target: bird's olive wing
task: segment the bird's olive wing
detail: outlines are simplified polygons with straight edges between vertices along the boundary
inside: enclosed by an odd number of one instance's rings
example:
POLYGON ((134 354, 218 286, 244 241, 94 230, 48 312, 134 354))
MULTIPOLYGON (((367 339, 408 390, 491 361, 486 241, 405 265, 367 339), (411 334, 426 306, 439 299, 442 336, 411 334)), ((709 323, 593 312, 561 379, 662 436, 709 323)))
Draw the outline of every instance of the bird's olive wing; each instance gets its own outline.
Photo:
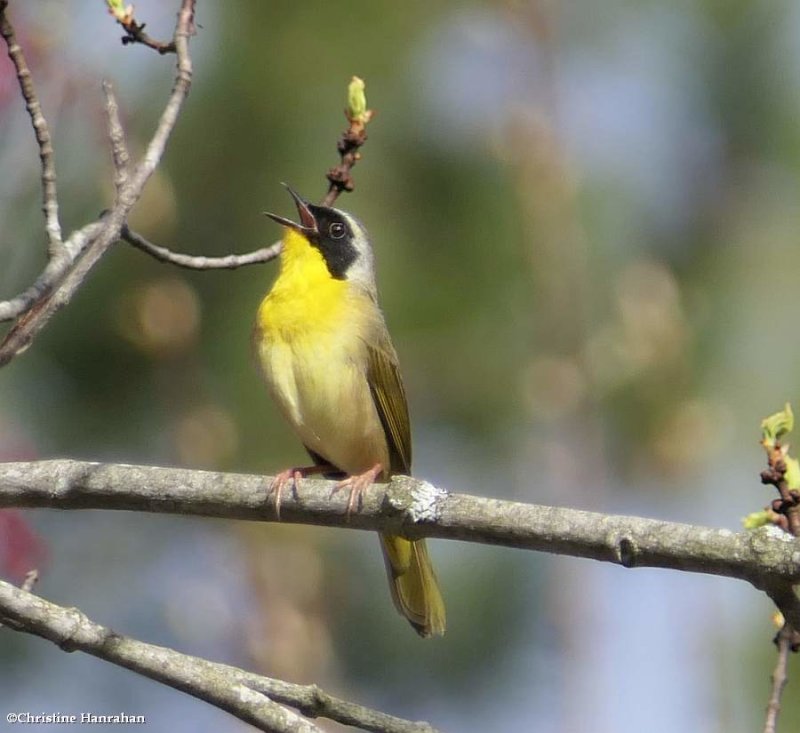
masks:
POLYGON ((410 422, 405 392, 400 374, 396 355, 390 343, 375 345, 367 345, 368 357, 367 377, 375 405, 386 435, 390 457, 390 469, 392 473, 410 474, 411 460, 411 445, 410 422))

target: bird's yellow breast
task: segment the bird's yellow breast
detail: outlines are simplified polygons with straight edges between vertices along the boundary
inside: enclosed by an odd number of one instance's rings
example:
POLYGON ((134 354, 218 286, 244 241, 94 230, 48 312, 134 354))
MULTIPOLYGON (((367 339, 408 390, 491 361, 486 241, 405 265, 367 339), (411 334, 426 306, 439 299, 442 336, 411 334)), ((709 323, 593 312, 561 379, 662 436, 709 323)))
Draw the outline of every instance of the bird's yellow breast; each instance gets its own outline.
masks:
POLYGON ((347 295, 348 285, 347 281, 334 279, 330 274, 322 254, 297 232, 289 228, 284 239, 284 247, 281 257, 281 271, 271 290, 261 303, 257 318, 257 328, 267 341, 294 341, 315 338, 331 330, 334 325, 339 323, 349 299, 347 295))
POLYGON ((287 230, 279 277, 259 308, 255 333, 256 352, 263 376, 281 410, 305 445, 343 470, 351 473, 363 471, 380 461, 388 461, 385 437, 372 398, 366 374, 366 342, 375 323, 377 307, 369 296, 346 281, 331 277, 322 255, 298 233, 287 230))

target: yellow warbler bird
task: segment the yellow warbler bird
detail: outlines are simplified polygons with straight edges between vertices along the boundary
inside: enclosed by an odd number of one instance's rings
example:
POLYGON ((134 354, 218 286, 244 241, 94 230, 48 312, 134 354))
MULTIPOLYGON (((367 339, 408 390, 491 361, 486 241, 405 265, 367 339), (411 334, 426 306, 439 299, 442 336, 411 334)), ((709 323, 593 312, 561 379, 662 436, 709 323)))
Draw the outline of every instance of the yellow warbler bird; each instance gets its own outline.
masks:
MULTIPOLYGON (((411 455, 410 425, 405 393, 398 366, 398 360, 378 304, 371 244, 363 225, 352 216, 338 209, 310 204, 289 188, 298 210, 299 224, 275 214, 267 214, 286 228, 279 275, 258 310, 254 334, 256 353, 266 384, 281 411, 312 457, 316 467, 288 470, 278 475, 272 488, 278 509, 283 485, 310 471, 347 475, 338 487, 349 489, 348 511, 352 510, 362 492, 378 479, 388 480, 393 473, 410 474, 411 455)), ((389 533, 379 535, 394 604, 422 637, 444 634, 445 608, 424 539, 411 541, 389 533)))

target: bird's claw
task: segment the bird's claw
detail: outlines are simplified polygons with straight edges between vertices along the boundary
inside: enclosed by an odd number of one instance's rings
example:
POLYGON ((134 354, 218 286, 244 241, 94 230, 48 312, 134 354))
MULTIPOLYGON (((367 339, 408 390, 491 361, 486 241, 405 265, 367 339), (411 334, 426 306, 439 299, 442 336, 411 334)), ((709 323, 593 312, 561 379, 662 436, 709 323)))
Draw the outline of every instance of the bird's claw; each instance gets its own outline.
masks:
POLYGON ((351 476, 337 483, 331 492, 331 496, 346 488, 349 493, 347 505, 346 516, 348 520, 355 508, 360 508, 363 502, 363 495, 375 482, 378 477, 383 471, 383 465, 377 464, 361 474, 351 476))
POLYGON ((280 520, 280 512, 283 492, 287 485, 291 483, 291 489, 293 493, 297 493, 303 474, 302 470, 298 468, 290 468, 279 473, 274 477, 267 494, 268 497, 272 496, 272 500, 277 520, 280 520))

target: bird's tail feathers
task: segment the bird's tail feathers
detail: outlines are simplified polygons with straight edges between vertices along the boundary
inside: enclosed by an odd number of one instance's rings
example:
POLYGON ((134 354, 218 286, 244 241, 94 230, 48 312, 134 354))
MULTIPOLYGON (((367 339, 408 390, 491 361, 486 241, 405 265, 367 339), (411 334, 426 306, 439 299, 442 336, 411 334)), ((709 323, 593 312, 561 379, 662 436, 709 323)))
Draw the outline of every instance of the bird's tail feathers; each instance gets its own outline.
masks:
POLYGON ((397 610, 407 619, 420 636, 425 637, 444 634, 446 623, 445 607, 435 574, 428 554, 427 545, 424 539, 410 540, 394 535, 382 534, 380 536, 392 597, 397 610))

